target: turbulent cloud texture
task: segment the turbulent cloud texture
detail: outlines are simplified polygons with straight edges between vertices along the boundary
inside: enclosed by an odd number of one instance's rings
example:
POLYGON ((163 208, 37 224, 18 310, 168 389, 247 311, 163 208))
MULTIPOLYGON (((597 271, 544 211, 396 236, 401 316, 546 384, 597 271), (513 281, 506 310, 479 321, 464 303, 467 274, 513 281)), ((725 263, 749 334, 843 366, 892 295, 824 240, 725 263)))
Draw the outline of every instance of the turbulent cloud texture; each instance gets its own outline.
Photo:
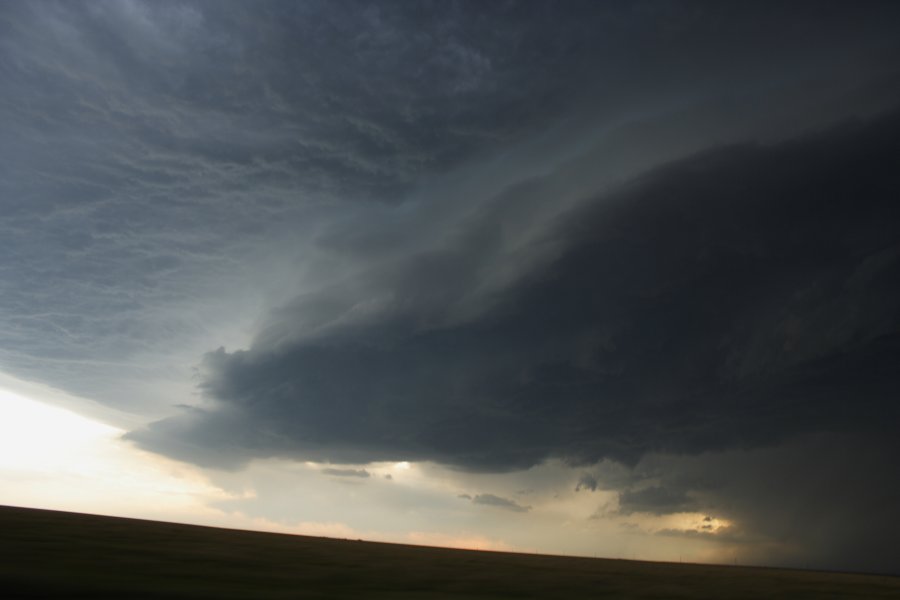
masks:
MULTIPOLYGON (((353 489, 405 506, 408 480, 370 466, 375 462, 424 462, 503 495, 477 494, 470 503, 529 513, 523 516, 485 510, 497 517, 541 519, 541 488, 529 509, 480 476, 554 470, 553 484, 582 503, 604 495, 607 513, 639 520, 699 511, 733 523, 721 542, 738 544, 753 560, 900 570, 889 549, 897 536, 896 429, 900 419, 900 221, 897 158, 900 154, 900 4, 884 3, 480 2, 167 2, 48 1, 0 4, 0 370, 93 400, 142 448, 212 468, 236 470, 264 458, 321 462, 319 485, 371 478, 353 489)), ((448 511, 454 493, 427 497, 448 511)))
MULTIPOLYGON (((536 243, 551 248, 553 258, 492 298, 490 306, 468 320, 427 324, 401 309, 387 317, 353 323, 325 338, 229 353, 221 349, 206 356, 203 387, 216 404, 156 424, 133 436, 147 446, 198 461, 201 456, 168 444, 168 439, 190 440, 204 451, 216 447, 216 461, 284 453, 330 461, 431 460, 477 470, 526 468, 553 456, 586 464, 608 457, 633 464, 649 451, 692 453, 772 443, 803 432, 840 431, 887 435, 897 421, 900 390, 894 367, 900 357, 900 262, 898 188, 894 159, 900 152, 898 116, 893 114, 875 122, 849 125, 778 145, 725 147, 663 167, 560 218, 536 243)), ((423 284, 423 279, 460 265, 478 265, 476 243, 408 260, 401 284, 441 287, 440 278, 423 284)), ((491 213, 478 227, 495 232, 502 226, 491 213)))
MULTIPOLYGON (((218 346, 246 347, 262 314, 328 284, 338 273, 352 280, 340 294, 294 312, 290 334, 344 315, 371 292, 368 279, 392 277, 387 261, 442 236, 503 188, 524 211, 506 214, 506 241, 491 257, 494 286, 515 275, 531 258, 515 252, 543 217, 604 184, 708 144, 751 136, 782 136, 843 115, 877 113, 896 99, 896 9, 889 4, 856 10, 801 3, 730 7, 654 2, 620 5, 573 1, 564 9, 540 2, 431 4, 331 2, 64 2, 4 3, 0 10, 0 128, 0 247, 3 257, 0 364, 9 372, 78 393, 141 418, 163 416, 190 396, 190 368, 202 352, 218 346), (564 165, 569 169, 550 189, 532 189, 528 180, 564 165)), ((420 262, 423 276, 453 266, 438 277, 466 289, 485 280, 471 275, 478 265, 451 264, 420 262)), ((444 301, 424 279, 398 301, 421 305, 444 301)), ((464 233, 448 244, 497 244, 491 231, 476 239, 464 233)), ((397 301, 376 295, 371 304, 397 301)))

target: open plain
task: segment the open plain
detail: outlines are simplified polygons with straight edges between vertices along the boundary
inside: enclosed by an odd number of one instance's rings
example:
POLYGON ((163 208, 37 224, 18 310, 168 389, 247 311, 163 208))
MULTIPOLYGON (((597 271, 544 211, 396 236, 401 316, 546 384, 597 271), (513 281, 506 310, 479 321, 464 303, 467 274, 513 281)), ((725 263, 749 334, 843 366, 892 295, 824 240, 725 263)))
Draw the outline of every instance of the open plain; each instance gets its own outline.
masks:
POLYGON ((253 532, 12 507, 0 507, 0 595, 5 598, 388 598, 433 599, 466 598, 518 598, 727 599, 900 598, 900 577, 745 567, 663 563, 460 550, 253 532))

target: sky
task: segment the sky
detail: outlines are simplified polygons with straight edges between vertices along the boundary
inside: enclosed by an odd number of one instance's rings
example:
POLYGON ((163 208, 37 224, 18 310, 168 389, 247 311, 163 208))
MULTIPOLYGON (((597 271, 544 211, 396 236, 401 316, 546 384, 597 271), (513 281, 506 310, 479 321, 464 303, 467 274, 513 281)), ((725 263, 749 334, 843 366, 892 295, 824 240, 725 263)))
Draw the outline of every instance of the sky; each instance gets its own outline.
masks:
POLYGON ((297 2, 39 1, 0 4, 0 503, 334 537, 526 552, 900 573, 900 441, 900 37, 900 5, 894 2, 297 2))

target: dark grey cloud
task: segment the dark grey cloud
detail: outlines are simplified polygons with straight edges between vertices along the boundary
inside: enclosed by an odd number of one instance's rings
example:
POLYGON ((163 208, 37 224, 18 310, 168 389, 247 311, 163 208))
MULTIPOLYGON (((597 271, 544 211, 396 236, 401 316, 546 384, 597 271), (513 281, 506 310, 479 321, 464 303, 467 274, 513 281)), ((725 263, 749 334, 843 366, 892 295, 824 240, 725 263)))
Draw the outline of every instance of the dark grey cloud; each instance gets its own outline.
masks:
MULTIPOLYGON (((49 383, 141 416, 158 416, 183 399, 190 375, 188 364, 202 351, 236 339, 222 331, 228 323, 246 329, 259 314, 301 289, 341 315, 373 291, 367 286, 324 295, 314 293, 333 273, 384 272, 372 267, 386 254, 413 251, 458 209, 490 195, 490 178, 527 190, 529 178, 597 143, 587 172, 632 173, 658 160, 713 142, 733 139, 735 130, 773 136, 840 115, 875 113, 896 98, 896 7, 889 2, 860 9, 801 3, 732 7, 654 1, 635 5, 449 2, 431 4, 331 2, 62 2, 4 3, 0 10, 0 76, 5 84, 0 110, 0 248, 3 254, 0 366, 16 375, 49 383), (491 173, 459 185, 458 166, 481 164, 491 173), (528 144, 536 165, 510 151, 528 144), (375 227, 388 214, 394 228, 375 227), (420 206, 441 205, 420 217, 420 206), (757 108, 775 102, 778 111, 757 108)), ((503 244, 495 257, 512 278, 527 259, 503 244)), ((424 280, 418 288, 401 290, 408 303, 427 301, 424 280)), ((470 264, 457 266, 457 287, 469 285, 470 264)), ((419 266, 426 273, 449 265, 438 257, 419 266)), ((325 317, 300 301, 307 319, 319 322, 325 317)), ((555 203, 540 194, 530 204, 546 208, 555 203)), ((529 226, 512 219, 511 230, 529 226)))
MULTIPOLYGON (((491 494, 478 494, 473 497, 469 498, 473 504, 495 507, 516 512, 527 512, 532 508, 529 506, 523 506, 512 500, 491 494)), ((469 495, 463 495, 462 498, 467 498, 469 495)))
POLYGON ((324 468, 320 470, 324 474, 332 476, 343 477, 366 478, 370 477, 370 473, 365 469, 356 469, 334 468, 324 468))
POLYGON ((632 481, 619 484, 631 489, 655 490, 649 494, 622 492, 623 510, 668 513, 688 509, 731 521, 730 528, 710 534, 729 545, 742 564, 776 564, 827 569, 846 569, 900 574, 900 564, 893 550, 900 528, 895 509, 900 499, 900 481, 893 473, 900 447, 893 434, 874 435, 818 433, 796 437, 773 446, 688 456, 647 456, 632 472, 632 481))
MULTIPOLYGON (((48 2, 0 5, 0 369, 98 400, 141 424, 128 436, 145 448, 200 464, 233 469, 255 458, 278 456, 360 465, 375 460, 430 460, 468 470, 511 471, 557 457, 584 466, 607 457, 635 468, 629 480, 584 479, 578 487, 621 490, 625 506, 653 506, 652 488, 729 515, 769 540, 791 534, 839 563, 836 539, 853 549, 879 532, 873 521, 858 534, 798 518, 823 537, 803 536, 782 518, 793 513, 761 493, 758 512, 750 489, 703 480, 726 468, 705 457, 777 446, 810 434, 860 436, 895 458, 888 436, 897 422, 898 321, 897 117, 888 115, 900 100, 900 4, 890 3, 759 2, 725 6, 698 3, 392 2, 48 2), (655 455, 684 458, 671 477, 643 478, 644 460, 655 455)), ((835 475, 872 501, 844 503, 878 517, 894 489, 846 469, 835 475)), ((784 497, 810 502, 816 479, 785 481, 784 497)), ((837 524, 847 515, 827 502, 813 515, 837 524)))
POLYGON ((640 489, 625 491, 619 494, 620 511, 625 514, 630 514, 634 512, 644 512, 656 514, 664 514, 695 511, 698 507, 696 502, 683 490, 674 490, 656 485, 640 489))
POLYGON ((575 492, 583 490, 597 491, 599 485, 598 481, 596 477, 590 474, 583 474, 580 478, 577 484, 576 483, 575 492))
POLYGON ((351 462, 370 460, 432 460, 474 470, 506 470, 526 467, 553 456, 584 465, 608 457, 634 466, 625 473, 588 473, 577 487, 620 490, 620 513, 696 511, 731 520, 732 529, 707 534, 734 545, 743 562, 897 571, 890 549, 899 534, 894 513, 899 493, 890 466, 900 454, 896 441, 900 315, 900 217, 894 159, 900 149, 900 113, 867 122, 854 122, 781 144, 722 147, 652 171, 556 220, 537 243, 554 246, 553 258, 501 292, 476 317, 437 326, 401 318, 358 323, 318 340, 207 356, 205 389, 212 402, 190 422, 179 416, 131 434, 142 446, 199 463, 207 448, 218 448, 215 465, 232 466, 250 457, 281 454, 351 462))
MULTIPOLYGON (((897 422, 898 381, 892 368, 898 357, 900 222, 896 206, 898 186, 894 168, 900 119, 894 114, 875 122, 848 125, 779 145, 724 147, 656 170, 560 219, 538 243, 557 248, 555 258, 495 297, 488 311, 463 322, 433 326, 398 315, 347 327, 331 336, 279 347, 207 354, 202 388, 214 403, 186 420, 179 416, 130 435, 147 447, 191 460, 198 458, 168 445, 172 437, 219 449, 217 461, 240 461, 272 453, 356 463, 372 460, 432 460, 481 471, 525 468, 552 456, 586 464, 608 457, 634 465, 647 451, 693 453, 772 443, 796 434, 819 431, 886 432, 897 422)), ((407 285, 427 287, 458 259, 445 255, 419 256, 411 262, 407 285)), ((451 250, 467 264, 474 261, 461 248, 451 250)))
MULTIPOLYGON (((428 10, 399 5, 268 2, 253 7, 229 2, 41 2, 0 7, 0 74, 4 81, 0 151, 0 237, 4 256, 0 326, 5 342, 0 357, 4 369, 50 383, 136 413, 158 414, 157 402, 173 403, 159 388, 144 393, 146 379, 170 380, 220 334, 212 323, 254 303, 254 296, 228 302, 238 288, 268 293, 305 269, 308 239, 348 206, 405 201, 423 176, 448 169, 465 157, 515 140, 553 118, 552 106, 562 106, 573 81, 557 66, 572 63, 574 37, 562 42, 530 24, 527 9, 469 19, 464 7, 437 5, 428 10), (192 357, 166 362, 172 348, 198 345, 192 357)), ((572 16, 558 24, 564 29, 583 26, 572 16)))

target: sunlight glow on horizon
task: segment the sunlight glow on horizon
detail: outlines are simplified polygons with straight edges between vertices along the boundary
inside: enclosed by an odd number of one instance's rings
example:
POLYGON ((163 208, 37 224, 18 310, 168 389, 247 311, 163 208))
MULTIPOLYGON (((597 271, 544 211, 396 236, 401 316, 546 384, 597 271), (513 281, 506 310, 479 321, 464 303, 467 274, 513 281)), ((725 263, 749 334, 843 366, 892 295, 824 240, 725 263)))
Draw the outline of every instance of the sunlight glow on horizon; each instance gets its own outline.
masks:
MULTIPOLYGON (((77 512, 279 533, 485 550, 517 550, 507 543, 473 531, 452 533, 429 531, 361 531, 338 520, 280 522, 234 510, 216 508, 217 502, 255 498, 256 490, 228 491, 214 484, 197 468, 143 451, 120 439, 124 430, 0 387, 0 505, 77 512)), ((368 466, 373 473, 383 475, 392 471, 413 472, 413 465, 405 462, 368 466)), ((317 470, 321 465, 306 463, 307 467, 317 470)))
POLYGON ((489 483, 497 493, 514 496, 501 475, 485 481, 484 476, 452 474, 439 466, 404 461, 360 464, 370 475, 370 499, 360 496, 357 479, 320 473, 328 464, 296 461, 256 461, 240 474, 212 472, 141 450, 121 438, 125 430, 0 387, 0 504, 257 531, 470 549, 672 560, 680 557, 719 563, 714 549, 705 545, 731 524, 702 514, 684 513, 660 516, 636 513, 624 518, 609 513, 604 521, 591 521, 598 502, 613 506, 615 498, 609 494, 586 495, 573 492, 531 497, 533 525, 529 530, 504 531, 485 526, 484 518, 511 523, 522 518, 519 513, 508 513, 493 507, 475 506, 458 495, 475 492, 489 483), (432 529, 410 518, 430 509, 429 502, 448 502, 443 509, 456 520, 432 529), (668 530, 702 533, 702 537, 683 544, 670 539, 645 537, 668 530), (401 501, 400 508, 368 510, 370 500, 393 498, 401 501), (288 502, 295 507, 289 514, 266 514, 266 508, 288 502), (286 477, 299 485, 274 492, 272 486, 286 477), (362 515, 373 515, 379 526, 371 529, 360 521, 362 515), (641 533, 632 539, 623 526, 632 526, 641 533), (573 535, 582 539, 572 546, 573 535))
POLYGON ((65 409, 40 402, 0 388, 0 481, 6 482, 0 489, 0 503, 24 506, 149 518, 190 518, 209 499, 228 497, 225 492, 208 483, 195 469, 140 451, 120 439, 124 431, 79 415, 65 409))

